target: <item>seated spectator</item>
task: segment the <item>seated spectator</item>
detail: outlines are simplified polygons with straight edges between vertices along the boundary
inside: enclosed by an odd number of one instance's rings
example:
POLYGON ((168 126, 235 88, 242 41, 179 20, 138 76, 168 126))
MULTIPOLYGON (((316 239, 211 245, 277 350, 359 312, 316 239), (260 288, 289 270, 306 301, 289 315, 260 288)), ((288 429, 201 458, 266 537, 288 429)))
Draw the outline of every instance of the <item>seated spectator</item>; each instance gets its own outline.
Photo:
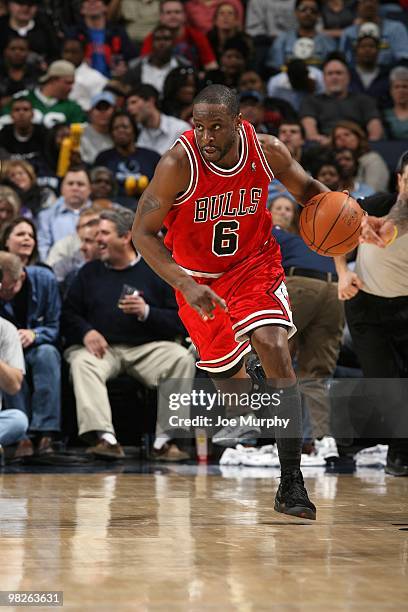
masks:
POLYGON ((175 142, 184 131, 192 129, 190 124, 175 117, 161 113, 158 107, 158 103, 159 93, 152 85, 141 85, 130 92, 127 101, 127 110, 134 120, 138 125, 139 131, 137 139, 137 145, 156 152, 160 155, 164 154, 175 142))
POLYGON ((61 185, 61 195, 52 207, 45 210, 41 211, 38 217, 38 246, 41 260, 46 261, 50 249, 55 242, 75 232, 77 221, 81 211, 85 208, 91 206, 90 195, 90 182, 86 170, 80 167, 74 167, 69 169, 64 178, 61 185))
MULTIPOLYGON (((25 371, 24 358, 19 336, 16 328, 8 321, 0 317, 0 335, 1 339, 0 350, 0 455, 3 455, 3 447, 17 443, 25 436, 29 424, 26 415, 19 410, 2 410, 2 392, 4 391, 10 395, 13 395, 19 392, 21 388, 25 371)), ((0 270, 0 279, 3 273, 0 270)), ((0 282, 0 292, 1 290, 1 280, 0 282)))
POLYGON ((287 224, 285 228, 275 227, 272 232, 280 246, 282 255, 282 263, 286 276, 286 283, 292 307, 294 322, 297 328, 296 338, 291 341, 291 351, 296 357, 296 367, 301 393, 311 417, 314 438, 326 438, 325 442, 334 456, 338 456, 335 440, 330 436, 330 405, 327 391, 326 380, 332 376, 335 369, 344 327, 344 308, 337 295, 337 277, 334 263, 332 258, 319 255, 309 249, 298 233, 298 223, 292 224, 292 232, 287 218, 282 221, 287 224))
POLYGON ((91 169, 90 173, 91 193, 90 197, 93 202, 97 200, 113 200, 116 192, 116 183, 112 171, 105 167, 101 166, 97 166, 91 169))
POLYGON ((332 37, 337 40, 341 35, 344 29, 352 24, 355 17, 353 7, 354 2, 349 0, 325 0, 322 5, 322 12, 323 28, 322 32, 327 35, 332 37))
POLYGON ((99 219, 102 208, 93 204, 93 205, 82 210, 79 215, 76 227, 74 232, 56 241, 49 251, 46 263, 53 271, 59 284, 65 283, 66 277, 74 271, 76 272, 83 264, 84 260, 81 248, 81 233, 84 227, 90 226, 99 225, 99 219))
POLYGON ((0 185, 0 233, 2 232, 5 226, 16 218, 20 215, 21 207, 21 202, 18 196, 14 190, 10 187, 4 185, 0 185))
POLYGON ((38 185, 36 174, 32 165, 26 161, 14 159, 16 160, 9 161, 6 167, 5 175, 21 200, 23 214, 27 215, 31 214, 35 219, 40 211, 53 205, 57 199, 54 191, 46 186, 42 187, 38 185))
POLYGON ((278 137, 287 147, 295 160, 302 165, 303 149, 305 142, 305 132, 302 124, 298 121, 283 121, 279 128, 278 137))
POLYGON ((298 217, 297 206, 296 202, 291 198, 284 196, 278 196, 268 202, 268 208, 271 213, 274 226, 277 226, 283 229, 290 230, 298 217))
POLYGON ((308 96, 303 100, 300 112, 307 139, 318 142, 323 145, 328 145, 330 141, 330 132, 339 120, 351 120, 366 128, 370 140, 380 140, 383 135, 383 128, 379 111, 373 99, 363 94, 353 94, 349 93, 350 74, 347 66, 341 56, 327 58, 323 68, 325 92, 314 96, 308 96))
POLYGON ((247 4, 246 17, 246 25, 245 30, 254 40, 267 40, 274 39, 285 32, 291 31, 296 29, 295 6, 295 0, 275 0, 272 2, 269 0, 250 0, 247 4))
POLYGON ((379 5, 378 0, 358 0, 357 5, 357 19, 355 24, 351 25, 342 32, 339 47, 341 51, 345 53, 347 61, 353 67, 354 59, 354 55, 353 51, 359 35, 369 32, 380 38, 380 42, 379 65, 390 68, 398 62, 408 59, 408 34, 405 26, 397 21, 389 19, 384 19, 380 18, 378 9, 379 5))
POLYGON ((351 76, 349 89, 351 93, 360 93, 368 95, 375 98, 380 109, 390 105, 389 84, 389 69, 378 64, 378 60, 380 48, 380 42, 379 37, 372 32, 364 33, 364 30, 358 37, 355 48, 355 66, 349 70, 351 76))
POLYGON ((245 39, 239 36, 235 36, 226 41, 220 58, 220 68, 215 70, 207 71, 204 78, 204 85, 215 84, 223 84, 232 88, 237 88, 241 74, 248 68, 251 53, 251 49, 245 39))
POLYGON ((60 419, 61 403, 60 392, 61 380, 60 355, 56 346, 59 335, 59 323, 61 308, 59 292, 56 280, 52 272, 44 267, 32 266, 24 268, 19 257, 10 253, 0 252, 0 266, 3 271, 3 279, 0 292, 0 315, 16 325, 24 353, 25 363, 28 379, 24 380, 22 389, 15 395, 5 397, 7 407, 22 410, 29 418, 30 424, 29 433, 30 437, 21 440, 16 450, 15 457, 29 456, 34 454, 34 450, 39 454, 53 453, 52 442, 60 431, 60 419))
MULTIPOLYGON (((217 64, 215 56, 207 39, 203 33, 187 25, 184 4, 179 0, 164 0, 160 5, 160 24, 169 27, 173 33, 174 47, 174 53, 184 57, 197 69, 211 70, 216 68, 217 64)), ((144 40, 141 51, 141 55, 144 56, 151 53, 153 41, 153 33, 150 33, 144 40)))
MULTIPOLYGON (((220 6, 226 7, 227 6, 233 8, 234 24, 237 20, 237 28, 241 30, 241 26, 243 19, 243 8, 241 0, 227 0, 223 1, 217 0, 188 0, 185 4, 185 8, 188 24, 206 34, 208 34, 217 18, 220 6)), ((228 16, 232 15, 228 12, 228 16)))
POLYGON ((41 159, 46 153, 46 145, 47 131, 44 126, 34 123, 34 113, 31 100, 26 97, 22 96, 13 99, 11 103, 11 110, 10 115, 11 123, 3 126, 0 132, 0 145, 9 153, 11 158, 26 160, 37 167, 41 167, 41 159))
MULTIPOLYGON (((131 241, 131 230, 134 214, 127 210, 104 211, 101 215, 98 239, 101 261, 90 262, 81 268, 72 284, 64 303, 62 323, 68 348, 63 355, 70 365, 76 400, 79 434, 86 437, 93 445, 90 450, 95 456, 117 459, 124 457, 124 453, 115 435, 106 387, 106 380, 125 372, 141 381, 150 388, 155 388, 165 378, 192 379, 196 373, 193 355, 173 339, 185 333, 178 317, 173 292, 169 286, 155 274, 134 250, 131 241), (135 288, 135 293, 119 301, 125 283, 135 288)), ((189 457, 170 442, 173 432, 159 428, 164 416, 160 414, 160 403, 154 455, 163 460, 180 460, 189 457)), ((130 410, 135 408, 129 403, 130 410)))
POLYGON ((335 158, 340 169, 340 190, 347 190, 354 199, 362 199, 374 194, 374 190, 366 184, 358 182, 356 178, 358 169, 358 160, 356 154, 352 149, 344 148, 340 148, 335 151, 335 158))
POLYGON ((127 33, 129 37, 138 49, 139 49, 143 41, 148 34, 157 24, 159 20, 159 12, 160 0, 128 0, 121 0, 120 6, 121 10, 121 16, 124 22, 127 33))
POLYGON ((390 80, 391 84, 390 91, 393 102, 393 106, 384 110, 384 120, 389 138, 394 139, 408 139, 408 68, 401 66, 393 69, 390 74, 390 80))
POLYGON ((112 117, 115 111, 116 97, 108 91, 104 91, 95 95, 90 102, 90 109, 88 115, 89 122, 85 127, 81 136, 80 149, 81 158, 86 163, 92 165, 99 153, 111 148, 113 143, 109 130, 109 125, 112 117))
POLYGON ((177 117, 187 122, 190 122, 192 115, 193 100, 198 92, 198 80, 195 71, 191 68, 176 68, 171 71, 166 78, 164 85, 163 94, 162 111, 167 114, 177 117))
POLYGON ((39 0, 10 0, 8 3, 8 14, 0 18, 0 53, 4 48, 11 35, 18 35, 27 38, 32 55, 31 60, 40 59, 48 63, 58 58, 60 54, 57 34, 50 19, 43 11, 39 11, 39 0))
POLYGON ((297 21, 297 28, 282 34, 275 39, 267 56, 266 63, 269 68, 279 71, 287 64, 289 60, 296 57, 305 60, 307 64, 312 66, 321 67, 327 55, 335 49, 335 44, 333 39, 317 31, 317 24, 321 15, 318 0, 296 0, 296 4, 295 13, 297 21))
POLYGON ((268 95, 286 100, 294 108, 296 112, 299 112, 302 101, 306 95, 321 94, 324 90, 323 75, 320 69, 313 66, 307 66, 303 60, 299 59, 293 59, 288 61, 287 72, 282 72, 270 78, 267 85, 268 95))
POLYGON ((242 37, 250 48, 252 44, 251 39, 246 33, 241 31, 242 27, 242 5, 231 0, 220 1, 215 3, 215 10, 213 18, 212 28, 207 32, 207 37, 218 61, 219 61, 226 42, 231 38, 242 37))
MULTIPOLYGON (((305 140, 303 127, 297 120, 284 120, 278 128, 278 138, 286 145, 294 159, 303 165, 303 148, 305 140)), ((294 199, 287 189, 278 179, 274 178, 271 182, 268 188, 268 203, 272 202, 277 196, 284 196, 293 202, 294 199)))
MULTIPOLYGON (((58 123, 82 123, 86 117, 84 112, 76 102, 67 99, 74 83, 75 71, 74 65, 64 60, 59 60, 54 62, 50 65, 46 74, 39 79, 40 87, 29 91, 25 91, 15 94, 19 97, 24 97, 31 101, 34 112, 34 122, 43 124, 47 129, 58 123)), ((10 123, 11 119, 10 114, 11 106, 9 105, 3 109, 2 114, 1 123, 10 123)))
POLYGON ((82 0, 80 9, 82 18, 81 23, 77 26, 65 29, 66 38, 76 38, 86 43, 85 56, 92 68, 109 78, 113 76, 122 77, 127 69, 127 62, 135 55, 135 50, 124 28, 118 24, 107 22, 107 4, 102 0, 82 0))
POLYGON ((135 208, 138 196, 144 189, 138 189, 139 193, 133 193, 133 189, 128 188, 129 183, 137 182, 141 176, 146 176, 149 182, 152 178, 156 166, 161 157, 154 151, 136 146, 138 132, 137 127, 133 119, 127 112, 117 111, 113 116, 110 123, 110 134, 113 141, 114 147, 99 154, 95 161, 95 165, 108 167, 115 177, 118 188, 117 197, 117 202, 130 208, 135 208))
POLYGON ((123 81, 129 85, 132 89, 142 84, 148 84, 156 88, 156 90, 162 95, 165 80, 168 74, 174 69, 180 67, 191 66, 190 62, 182 56, 173 54, 173 31, 168 27, 163 25, 159 25, 153 30, 152 37, 152 49, 150 54, 133 59, 129 63, 129 70, 123 78, 123 81))
POLYGON ((29 44, 26 38, 14 34, 8 41, 3 52, 3 61, 0 70, 0 106, 4 106, 10 103, 12 96, 21 90, 34 88, 41 73, 37 67, 28 63, 29 49, 29 44))
POLYGON ((74 101, 80 105, 83 110, 88 111, 91 107, 91 99, 103 90, 108 81, 106 77, 98 71, 91 67, 85 59, 85 51, 86 43, 84 40, 72 39, 67 38, 63 41, 62 58, 75 66, 75 79, 74 84, 69 95, 69 99, 74 101))
POLYGON ((327 158, 320 161, 317 166, 315 175, 317 180, 318 180, 329 188, 333 191, 337 191, 341 190, 340 185, 341 178, 340 175, 340 169, 339 165, 335 159, 328 155, 327 158))
POLYGON ((245 70, 245 71, 241 73, 239 81, 239 91, 257 91, 265 96, 266 90, 265 83, 259 73, 254 70, 245 70))
POLYGON ((256 91, 242 91, 239 96, 240 102, 240 112, 243 119, 251 123, 254 127, 257 133, 269 133, 268 128, 264 122, 265 116, 264 96, 256 91))
POLYGON ((385 162, 379 154, 375 151, 371 151, 368 142, 366 133, 359 125, 351 121, 338 121, 333 131, 331 137, 331 144, 336 149, 344 147, 351 149, 356 153, 358 160, 358 170, 356 180, 369 186, 376 192, 387 190, 390 176, 388 168, 385 162))
POLYGON ((17 256, 25 267, 36 264, 38 260, 37 237, 37 232, 35 224, 31 220, 24 217, 17 217, 4 228, 0 241, 0 251, 4 251, 9 252, 17 256))
POLYGON ((297 114, 292 105, 284 99, 276 97, 269 97, 266 93, 266 89, 265 84, 260 75, 256 71, 248 70, 242 73, 239 80, 239 92, 254 91, 258 92, 264 97, 264 109, 265 107, 264 121, 268 129, 268 133, 277 134, 280 124, 293 121, 297 122, 298 118, 297 114))

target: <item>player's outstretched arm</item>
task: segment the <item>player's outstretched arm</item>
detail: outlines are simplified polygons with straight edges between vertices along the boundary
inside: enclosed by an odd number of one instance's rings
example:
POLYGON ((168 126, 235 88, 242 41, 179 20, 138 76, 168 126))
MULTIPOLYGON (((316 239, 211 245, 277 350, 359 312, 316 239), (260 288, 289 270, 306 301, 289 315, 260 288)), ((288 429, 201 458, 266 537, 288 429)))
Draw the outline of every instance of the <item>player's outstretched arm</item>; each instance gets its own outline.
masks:
POLYGON ((170 252, 163 243, 158 234, 162 227, 163 223, 177 196, 186 190, 190 179, 190 167, 185 152, 179 144, 162 157, 156 168, 154 176, 139 201, 132 230, 132 238, 134 246, 153 270, 174 288, 180 290, 189 304, 204 318, 213 318, 213 311, 217 305, 225 309, 225 302, 208 287, 197 283, 173 260, 170 252))
POLYGON ((306 173, 299 163, 293 159, 289 151, 285 145, 275 137, 267 135, 258 135, 267 161, 275 177, 286 186, 289 192, 293 195, 297 202, 303 205, 307 203, 312 197, 321 193, 330 191, 327 187, 306 173))

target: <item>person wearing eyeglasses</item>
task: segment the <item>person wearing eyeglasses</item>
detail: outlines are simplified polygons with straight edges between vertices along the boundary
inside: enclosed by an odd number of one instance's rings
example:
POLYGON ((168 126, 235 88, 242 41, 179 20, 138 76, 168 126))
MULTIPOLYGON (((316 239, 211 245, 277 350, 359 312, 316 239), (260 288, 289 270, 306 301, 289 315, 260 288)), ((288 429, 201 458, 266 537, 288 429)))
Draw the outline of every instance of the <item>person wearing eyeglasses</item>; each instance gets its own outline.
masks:
POLYGON ((295 14, 297 22, 297 28, 293 30, 286 32, 277 37, 270 48, 266 60, 266 64, 268 68, 278 71, 291 59, 295 57, 303 60, 309 65, 320 67, 328 53, 335 51, 335 43, 332 38, 317 31, 317 26, 321 13, 320 6, 317 0, 297 0, 295 8, 295 14))

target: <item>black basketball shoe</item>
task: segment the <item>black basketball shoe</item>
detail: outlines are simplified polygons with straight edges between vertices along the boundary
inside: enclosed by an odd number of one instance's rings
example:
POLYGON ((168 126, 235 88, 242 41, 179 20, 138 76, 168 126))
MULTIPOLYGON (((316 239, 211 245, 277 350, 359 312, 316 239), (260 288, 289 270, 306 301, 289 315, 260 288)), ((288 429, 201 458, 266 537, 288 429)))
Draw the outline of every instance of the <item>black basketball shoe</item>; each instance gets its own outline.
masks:
POLYGON ((316 507, 309 499, 307 492, 305 488, 302 474, 300 470, 295 468, 282 471, 281 481, 276 495, 274 507, 275 511, 298 517, 312 520, 316 520, 316 507))

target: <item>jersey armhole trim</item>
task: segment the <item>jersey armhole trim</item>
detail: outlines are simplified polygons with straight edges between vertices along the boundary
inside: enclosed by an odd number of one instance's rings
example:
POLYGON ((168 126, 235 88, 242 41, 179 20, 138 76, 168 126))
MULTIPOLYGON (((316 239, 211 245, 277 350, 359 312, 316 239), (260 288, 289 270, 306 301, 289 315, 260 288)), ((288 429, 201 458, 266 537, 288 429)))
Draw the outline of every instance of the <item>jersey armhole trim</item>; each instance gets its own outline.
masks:
POLYGON ((257 150, 260 160, 265 172, 271 182, 275 178, 273 172, 268 163, 260 142, 256 133, 255 129, 251 123, 251 128, 253 133, 255 146, 257 150))
POLYGON ((190 179, 189 184, 186 190, 179 196, 175 200, 173 205, 178 206, 182 204, 188 200, 194 193, 196 189, 198 181, 198 166, 196 158, 193 150, 190 144, 186 138, 182 135, 181 137, 177 139, 173 146, 174 147, 178 142, 183 147, 187 155, 189 161, 190 167, 190 179))

